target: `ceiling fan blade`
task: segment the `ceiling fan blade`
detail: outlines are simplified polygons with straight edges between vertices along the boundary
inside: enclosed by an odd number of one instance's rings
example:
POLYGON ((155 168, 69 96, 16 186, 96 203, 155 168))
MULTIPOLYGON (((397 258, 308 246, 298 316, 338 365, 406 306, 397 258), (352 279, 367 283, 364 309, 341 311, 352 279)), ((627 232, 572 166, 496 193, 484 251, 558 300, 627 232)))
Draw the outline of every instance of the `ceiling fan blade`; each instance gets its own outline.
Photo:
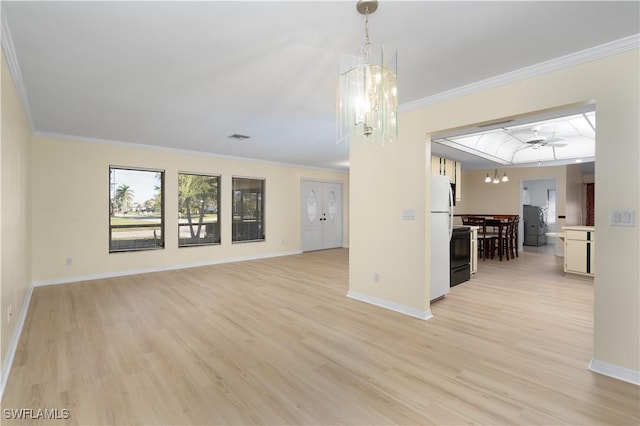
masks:
POLYGON ((553 137, 545 141, 545 145, 550 146, 560 147, 567 146, 566 139, 562 137, 553 137))
POLYGON ((511 130, 505 128, 504 131, 510 136, 522 143, 526 143, 527 140, 531 139, 533 135, 532 134, 531 132, 525 133, 526 132, 510 131, 511 130))

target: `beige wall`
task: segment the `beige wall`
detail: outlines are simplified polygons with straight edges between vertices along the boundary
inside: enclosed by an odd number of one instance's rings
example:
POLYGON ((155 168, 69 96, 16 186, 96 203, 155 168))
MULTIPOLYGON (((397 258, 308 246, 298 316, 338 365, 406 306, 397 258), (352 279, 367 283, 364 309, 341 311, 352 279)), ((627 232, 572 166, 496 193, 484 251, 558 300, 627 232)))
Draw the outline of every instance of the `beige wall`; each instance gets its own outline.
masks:
MULTIPOLYGON (((38 206, 33 212, 33 279, 36 284, 57 282, 137 271, 179 267, 233 259, 266 256, 295 252, 301 249, 300 198, 302 178, 309 178, 342 182, 345 201, 349 193, 348 175, 343 173, 216 157, 122 145, 101 144, 37 137, 33 137, 32 189, 34 206, 38 206), (165 249, 157 251, 108 253, 109 193, 109 165, 165 169, 165 249), (216 246, 177 248, 177 171, 213 173, 222 175, 221 189, 222 245, 216 246), (266 178, 265 225, 266 241, 231 245, 231 176, 266 178), (66 258, 72 258, 72 265, 66 265, 66 258)), ((348 202, 344 202, 344 244, 348 245, 348 202)))
POLYGON ((425 261, 430 255, 430 247, 424 245, 426 228, 427 206, 425 202, 429 189, 426 184, 425 158, 430 158, 430 147, 426 142, 426 133, 416 114, 405 114, 403 120, 413 124, 404 127, 401 141, 383 146, 352 140, 350 150, 350 180, 351 189, 350 266, 349 292, 375 299, 381 299, 401 310, 409 311, 418 316, 427 315, 428 304, 426 300, 425 273, 425 261), (402 209, 415 209, 415 220, 402 220, 402 209), (374 274, 378 274, 379 280, 375 283, 374 274))
MULTIPOLYGON (((640 144, 639 53, 637 49, 632 51, 586 63, 426 107, 400 116, 400 141, 381 152, 360 148, 351 150, 351 208, 358 226, 352 226, 350 287, 372 292, 391 301, 401 301, 420 310, 426 303, 418 297, 408 301, 407 295, 418 295, 429 292, 428 260, 415 254, 428 254, 428 223, 425 229, 426 239, 416 239, 415 234, 394 234, 393 230, 401 225, 397 217, 399 210, 411 203, 416 205, 418 212, 429 211, 428 198, 423 196, 423 182, 428 172, 429 150, 423 146, 428 134, 477 123, 594 100, 598 116, 596 153, 598 198, 596 205, 596 225, 598 236, 596 255, 594 360, 640 372, 640 227, 618 228, 608 226, 609 211, 618 207, 640 211, 640 144), (383 292, 371 283, 371 271, 374 266, 387 271, 386 280, 391 284, 383 292), (415 195, 412 200, 399 200, 397 193, 408 189, 415 195), (412 259, 421 265, 410 265, 407 269, 416 274, 407 280, 406 259, 412 259), (365 194, 375 187, 376 197, 365 194)), ((417 221, 412 227, 418 232, 423 221, 417 221)), ((466 200, 472 194, 465 188, 463 195, 466 200)))
POLYGON ((498 184, 485 183, 484 179, 488 172, 492 177, 495 169, 462 170, 463 197, 456 205, 455 214, 520 214, 521 209, 520 200, 521 182, 525 180, 542 179, 556 179, 558 191, 557 196, 557 215, 565 215, 565 198, 566 166, 554 166, 552 167, 535 167, 499 169, 500 176, 506 171, 509 178, 509 182, 502 182, 498 184))
POLYGON ((31 281, 31 263, 30 250, 31 232, 29 167, 30 159, 30 138, 31 132, 3 54, 1 73, 1 94, 0 177, 1 190, 0 195, 0 259, 0 312, 1 331, 0 351, 3 373, 5 373, 7 349, 16 327, 31 281), (8 313, 10 304, 12 308, 12 318, 8 322, 8 313))

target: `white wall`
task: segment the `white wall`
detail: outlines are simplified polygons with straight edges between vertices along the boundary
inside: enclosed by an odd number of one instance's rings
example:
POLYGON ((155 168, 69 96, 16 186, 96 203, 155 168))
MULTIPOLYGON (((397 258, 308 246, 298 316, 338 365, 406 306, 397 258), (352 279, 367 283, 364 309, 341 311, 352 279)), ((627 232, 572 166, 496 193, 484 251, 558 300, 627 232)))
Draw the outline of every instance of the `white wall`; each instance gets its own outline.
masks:
MULTIPOLYGON (((609 210, 617 208, 640 210, 640 143, 639 54, 638 49, 552 72, 536 77, 435 104, 400 116, 400 140, 392 146, 374 154, 354 143, 351 155, 351 208, 355 219, 365 222, 352 229, 350 287, 390 301, 399 301, 419 309, 424 307, 424 297, 418 297, 424 286, 430 292, 429 274, 420 271, 429 269, 428 256, 420 257, 415 254, 428 254, 429 228, 422 220, 413 224, 401 224, 396 215, 404 207, 414 203, 419 213, 429 208, 423 185, 429 171, 430 149, 423 146, 429 134, 478 123, 595 100, 598 117, 596 153, 598 198, 596 205, 596 225, 598 240, 596 251, 594 360, 635 372, 640 371, 640 234, 638 225, 632 228, 616 228, 608 225, 609 210), (384 269, 390 286, 384 292, 370 282, 372 267, 384 269), (414 238, 423 225, 427 239, 414 238), (414 233, 393 232, 404 225, 414 233), (410 200, 402 197, 408 189, 415 194, 410 200), (365 195, 374 187, 379 197, 365 195), (414 273, 416 278, 407 279, 407 271, 414 273), (409 294, 417 296, 412 301, 406 299, 409 294), (381 227, 382 233, 370 232, 381 227), (355 214, 367 214, 363 219, 355 214)), ((559 215, 564 211, 563 195, 559 193, 559 215)), ((465 187, 463 193, 465 201, 471 193, 465 187)), ((517 213, 515 209, 503 213, 517 213)))
POLYGON ((546 208, 547 207, 548 193, 548 189, 556 189, 556 181, 549 179, 541 179, 539 180, 525 180, 524 185, 528 188, 530 195, 530 205, 546 208))
MULTIPOLYGON (((557 183, 555 179, 541 179, 539 180, 527 180, 523 181, 523 185, 528 188, 530 196, 530 205, 537 206, 547 209, 548 201, 548 191, 551 190, 556 189, 557 183)), ((556 221, 557 217, 550 221, 547 216, 547 232, 556 232, 558 230, 556 221)), ((556 237, 547 237, 547 244, 556 244, 556 237)), ((556 209, 557 207, 557 201, 556 203, 556 209)))

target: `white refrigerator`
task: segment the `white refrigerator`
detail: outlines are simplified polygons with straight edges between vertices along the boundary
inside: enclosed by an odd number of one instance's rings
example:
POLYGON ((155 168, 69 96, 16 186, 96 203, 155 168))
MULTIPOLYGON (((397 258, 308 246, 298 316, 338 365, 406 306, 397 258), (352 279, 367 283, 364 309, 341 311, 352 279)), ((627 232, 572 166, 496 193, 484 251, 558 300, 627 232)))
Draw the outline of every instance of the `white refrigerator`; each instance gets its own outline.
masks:
POLYGON ((431 175, 431 210, 430 214, 431 220, 431 289, 430 300, 433 301, 443 297, 450 291, 450 243, 453 227, 453 196, 448 176, 435 175, 431 175))

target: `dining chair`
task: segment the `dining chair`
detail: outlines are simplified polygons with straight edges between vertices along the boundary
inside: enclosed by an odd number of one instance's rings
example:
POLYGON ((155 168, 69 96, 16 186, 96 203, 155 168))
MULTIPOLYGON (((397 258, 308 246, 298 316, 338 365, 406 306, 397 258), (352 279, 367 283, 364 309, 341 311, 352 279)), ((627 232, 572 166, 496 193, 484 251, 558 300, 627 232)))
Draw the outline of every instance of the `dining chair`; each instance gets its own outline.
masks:
POLYGON ((477 245, 477 249, 483 260, 487 259, 489 249, 488 244, 486 228, 486 220, 484 217, 470 216, 465 216, 463 221, 463 225, 474 226, 478 226, 477 245))

